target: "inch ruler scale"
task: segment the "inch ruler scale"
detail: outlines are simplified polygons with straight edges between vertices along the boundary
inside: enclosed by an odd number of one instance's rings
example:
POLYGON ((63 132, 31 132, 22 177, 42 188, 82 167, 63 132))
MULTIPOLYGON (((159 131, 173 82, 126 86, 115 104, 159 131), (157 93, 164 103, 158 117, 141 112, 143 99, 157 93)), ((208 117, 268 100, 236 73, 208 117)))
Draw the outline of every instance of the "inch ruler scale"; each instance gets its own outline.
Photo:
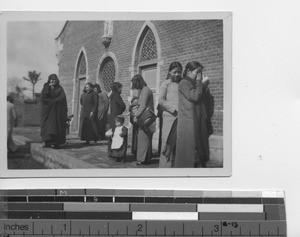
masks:
POLYGON ((286 237, 286 219, 284 197, 284 193, 280 191, 267 192, 251 191, 198 191, 176 190, 137 190, 93 189, 42 189, 40 190, 0 190, 0 236, 18 237, 23 236, 27 237, 86 236, 129 237, 160 236, 177 237, 184 236, 188 237, 197 236, 206 237, 213 236, 230 237, 234 236, 249 237, 286 237))

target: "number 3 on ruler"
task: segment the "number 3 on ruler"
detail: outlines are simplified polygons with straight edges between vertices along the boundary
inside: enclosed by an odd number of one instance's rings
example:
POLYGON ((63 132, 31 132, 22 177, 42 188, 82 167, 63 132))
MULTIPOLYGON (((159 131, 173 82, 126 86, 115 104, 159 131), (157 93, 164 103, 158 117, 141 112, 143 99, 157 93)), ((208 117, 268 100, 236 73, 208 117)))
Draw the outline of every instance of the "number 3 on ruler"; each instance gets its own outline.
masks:
POLYGON ((219 225, 214 225, 214 232, 219 232, 220 230, 220 229, 219 225))

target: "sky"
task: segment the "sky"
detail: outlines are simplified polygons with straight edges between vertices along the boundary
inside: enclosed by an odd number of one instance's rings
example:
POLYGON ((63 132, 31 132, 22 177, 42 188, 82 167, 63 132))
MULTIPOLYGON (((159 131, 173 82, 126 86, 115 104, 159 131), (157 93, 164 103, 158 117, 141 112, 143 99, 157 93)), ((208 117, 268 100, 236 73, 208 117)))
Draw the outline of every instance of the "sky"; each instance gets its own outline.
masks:
POLYGON ((17 84, 23 87, 27 87, 29 90, 24 92, 29 98, 32 94, 32 90, 31 92, 32 85, 21 78, 28 76, 28 71, 32 71, 34 70, 41 73, 41 80, 36 85, 35 92, 40 92, 44 83, 47 81, 48 76, 52 73, 58 73, 58 62, 56 56, 56 48, 55 39, 59 34, 65 22, 61 21, 16 21, 12 22, 8 22, 7 27, 7 79, 8 77, 7 86, 7 91, 12 92, 17 84))

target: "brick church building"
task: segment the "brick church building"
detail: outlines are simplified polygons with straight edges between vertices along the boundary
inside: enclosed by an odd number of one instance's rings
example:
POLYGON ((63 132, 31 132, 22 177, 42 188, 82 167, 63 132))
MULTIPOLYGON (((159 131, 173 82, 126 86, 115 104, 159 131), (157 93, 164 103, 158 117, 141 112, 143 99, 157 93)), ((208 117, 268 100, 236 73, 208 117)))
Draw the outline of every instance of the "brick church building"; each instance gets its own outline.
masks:
MULTIPOLYGON (((109 91, 112 82, 117 81, 123 84, 122 97, 127 105, 127 113, 131 94, 130 81, 135 74, 141 74, 154 93, 155 103, 157 105, 160 84, 166 79, 169 66, 172 61, 179 61, 185 67, 186 62, 195 60, 200 62, 204 67, 203 74, 210 78, 210 89, 214 99, 214 114, 212 120, 214 133, 210 138, 211 159, 222 161, 223 157, 223 79, 223 69, 224 65, 223 58, 223 20, 183 20, 125 21, 119 20, 117 21, 67 21, 56 39, 58 50, 57 55, 59 63, 59 76, 60 82, 66 93, 69 113, 75 115, 70 128, 73 133, 78 131, 79 125, 80 105, 79 101, 84 85, 88 82, 100 84, 102 90, 109 91)), ((126 125, 130 126, 128 120, 126 125)))

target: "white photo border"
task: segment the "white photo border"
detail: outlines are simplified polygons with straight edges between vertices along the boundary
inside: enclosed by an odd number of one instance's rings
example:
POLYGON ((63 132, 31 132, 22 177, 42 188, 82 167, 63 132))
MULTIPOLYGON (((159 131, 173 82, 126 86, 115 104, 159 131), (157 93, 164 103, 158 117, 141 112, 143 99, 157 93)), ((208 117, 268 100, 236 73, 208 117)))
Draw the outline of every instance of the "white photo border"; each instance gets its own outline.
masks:
MULTIPOLYGON (((0 56, 0 75, 6 83, 7 73, 7 38, 6 34, 7 30, 7 22, 12 21, 54 21, 77 20, 183 20, 187 19, 192 20, 219 19, 223 19, 223 68, 224 82, 223 87, 224 91, 223 104, 223 168, 139 168, 131 169, 127 168, 117 169, 110 168, 104 169, 44 169, 17 170, 7 169, 7 156, 5 132, 2 133, 1 141, 2 147, 0 150, 2 159, 0 159, 0 178, 56 178, 60 177, 75 178, 93 177, 102 178, 167 178, 174 177, 178 178, 213 177, 226 177, 231 176, 232 170, 232 12, 225 11, 207 12, 110 12, 35 12, 23 11, 5 12, 0 13, 0 31, 5 33, 0 34, 0 52, 2 52, 0 56)), ((6 131, 6 115, 5 111, 1 116, 1 131, 6 131)), ((3 103, 6 93, 6 84, 5 86, 0 89, 3 103)))

